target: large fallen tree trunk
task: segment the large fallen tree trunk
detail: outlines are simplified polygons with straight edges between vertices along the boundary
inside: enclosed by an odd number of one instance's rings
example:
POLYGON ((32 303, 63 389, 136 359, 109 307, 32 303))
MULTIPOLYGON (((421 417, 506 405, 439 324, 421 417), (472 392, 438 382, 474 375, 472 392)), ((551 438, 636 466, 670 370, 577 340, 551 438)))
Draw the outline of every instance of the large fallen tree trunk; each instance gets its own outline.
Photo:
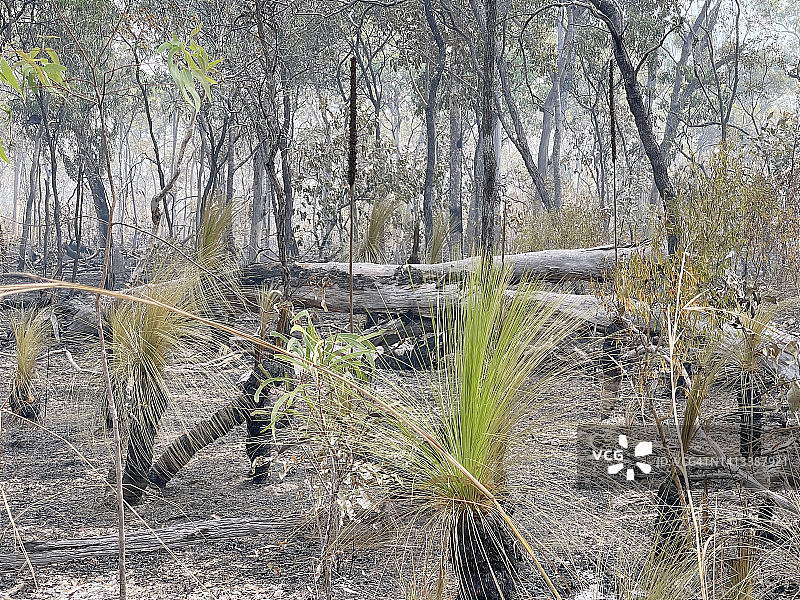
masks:
MULTIPOLYGON (((466 271, 475 263, 468 260, 436 265, 408 265, 400 266, 365 263, 354 265, 354 312, 364 314, 396 314, 413 313, 423 317, 432 316, 439 308, 459 300, 461 291, 458 283, 450 283, 443 270, 448 266, 466 271), (436 282, 429 281, 436 276, 436 282)), ((293 287, 292 301, 296 306, 345 313, 349 311, 349 283, 346 263, 297 263, 291 267, 293 287)), ((771 325, 763 334, 763 346, 767 350, 761 358, 762 366, 785 381, 796 381, 800 376, 800 368, 791 350, 798 341, 793 336, 771 325)), ((540 291, 538 296, 556 304, 558 311, 581 319, 604 334, 612 322, 612 317, 599 299, 592 295, 540 291)), ((245 268, 242 280, 245 289, 279 281, 280 275, 279 267, 263 264, 245 268)), ((731 324, 723 327, 725 337, 735 340, 740 334, 731 324)), ((532 272, 523 267, 525 260, 519 260, 513 269, 519 274, 532 272)), ((659 325, 654 322, 647 327, 658 331, 659 325)))
MULTIPOLYGON (((128 553, 141 553, 158 551, 164 549, 174 550, 189 545, 214 539, 224 539, 246 537, 263 534, 274 534, 278 540, 284 539, 301 528, 298 524, 282 518, 276 521, 244 519, 220 519, 188 523, 168 528, 139 530, 127 533, 125 546, 128 553)), ((106 556, 116 556, 118 552, 118 534, 92 538, 59 540, 55 541, 32 541, 24 543, 25 553, 21 552, 0 554, 0 570, 11 571, 24 567, 28 561, 35 567, 73 560, 106 556)))
MULTIPOLYGON (((476 257, 454 261, 434 264, 392 265, 368 263, 353 264, 354 288, 354 312, 377 314, 383 313, 394 314, 414 312, 429 316, 435 306, 458 299, 459 292, 458 281, 467 273, 474 271, 477 264, 476 257)), ((552 282, 604 280, 614 264, 614 247, 599 247, 589 249, 540 251, 506 256, 505 263, 511 271, 511 279, 515 282, 526 276, 552 282)), ((289 268, 293 287, 292 300, 295 305, 310 308, 320 308, 334 312, 349 312, 349 276, 347 263, 330 262, 326 263, 295 263, 289 268)), ((260 263, 244 267, 241 282, 245 289, 253 289, 265 286, 277 286, 281 279, 281 265, 273 263, 260 263)), ((608 318, 597 311, 597 304, 592 297, 576 295, 571 297, 560 295, 558 301, 565 309, 596 324, 608 324, 608 318)), ((619 252, 620 260, 629 260, 632 255, 646 253, 648 248, 620 248, 619 252)))
MULTIPOLYGON (((607 277, 615 262, 614 246, 602 246, 588 249, 558 249, 509 255, 505 256, 505 263, 511 271, 512 281, 517 281, 524 276, 553 282, 603 280, 607 277)), ((430 264, 410 264, 400 265, 365 263, 353 263, 354 278, 362 280, 368 279, 380 284, 425 283, 450 278, 451 282, 466 273, 474 271, 479 260, 474 257, 453 261, 430 264)), ((348 263, 342 262, 322 263, 295 263, 292 268, 292 278, 304 275, 336 279, 348 277, 348 263)), ((256 283, 265 279, 274 279, 280 267, 277 263, 257 263, 244 268, 244 283, 256 283)), ((650 251, 648 246, 618 248, 619 262, 626 262, 634 255, 645 255, 650 251)), ((495 262, 500 265, 501 257, 495 257, 495 262)))

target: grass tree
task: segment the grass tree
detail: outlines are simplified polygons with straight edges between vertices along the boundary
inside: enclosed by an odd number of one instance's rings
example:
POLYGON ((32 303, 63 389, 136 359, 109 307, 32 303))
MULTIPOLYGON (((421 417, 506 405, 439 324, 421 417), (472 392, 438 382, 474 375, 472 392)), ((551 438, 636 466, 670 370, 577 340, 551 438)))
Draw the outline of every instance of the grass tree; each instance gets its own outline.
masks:
MULTIPOLYGON (((138 503, 148 485, 148 472, 151 467, 154 441, 161 418, 168 405, 169 395, 164 372, 169 360, 188 334, 190 322, 182 315, 162 306, 151 304, 127 303, 117 305, 109 316, 112 338, 112 380, 118 404, 126 407, 129 416, 127 454, 123 478, 125 500, 130 504, 138 503)), ((190 307, 193 281, 184 278, 168 279, 150 283, 148 297, 161 303, 186 309, 190 307)))
MULTIPOLYGON (((461 304, 443 311, 437 319, 447 359, 434 384, 437 409, 422 405, 410 410, 408 419, 430 433, 437 443, 510 513, 515 503, 514 487, 509 475, 512 446, 524 437, 527 427, 535 434, 537 417, 547 390, 548 377, 562 371, 553 365, 551 350, 577 329, 577 321, 560 315, 530 283, 522 282, 512 292, 509 272, 483 264, 466 281, 461 304), (549 376, 543 372, 547 363, 549 376)), ((397 442, 403 450, 391 454, 402 463, 396 467, 417 501, 437 515, 433 522, 446 534, 448 553, 460 584, 462 598, 508 598, 515 586, 513 558, 515 544, 496 505, 476 483, 433 446, 421 442, 415 434, 399 435, 397 442)))
POLYGON ((21 310, 14 315, 11 320, 16 346, 16 367, 12 384, 12 389, 7 401, 8 406, 12 412, 30 420, 36 419, 38 415, 38 409, 37 402, 32 390, 32 382, 38 356, 47 346, 49 321, 40 313, 28 310, 21 310))
POLYGON ((140 501, 149 483, 148 473, 151 469, 154 443, 160 421, 169 403, 169 394, 164 371, 172 358, 182 353, 197 340, 199 332, 191 319, 168 307, 176 307, 184 311, 206 314, 215 310, 224 300, 224 294, 232 282, 223 274, 230 271, 226 243, 231 217, 231 208, 220 205, 209 206, 198 233, 194 260, 186 261, 168 260, 155 268, 153 277, 143 293, 158 303, 122 303, 115 305, 109 316, 112 336, 112 380, 118 406, 125 406, 129 416, 127 456, 123 478, 125 500, 132 505, 140 501))
POLYGON ((365 233, 358 247, 356 255, 357 260, 369 262, 383 262, 386 258, 384 250, 384 239, 387 226, 391 218, 400 206, 399 202, 391 198, 377 198, 373 204, 365 233))

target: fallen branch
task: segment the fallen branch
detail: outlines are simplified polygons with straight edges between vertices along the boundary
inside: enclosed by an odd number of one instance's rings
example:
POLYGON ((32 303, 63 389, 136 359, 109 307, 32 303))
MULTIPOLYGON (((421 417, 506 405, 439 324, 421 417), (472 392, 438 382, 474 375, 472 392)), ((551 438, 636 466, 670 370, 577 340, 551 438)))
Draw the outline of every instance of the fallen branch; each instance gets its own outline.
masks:
MULTIPOLYGON (((166 528, 139 530, 128 533, 126 537, 126 551, 144 553, 168 549, 172 550, 193 544, 215 539, 241 538, 255 535, 272 534, 281 540, 300 530, 300 525, 282 518, 276 521, 240 519, 220 519, 194 522, 166 528)), ((114 534, 92 538, 81 538, 52 541, 34 541, 24 542, 24 552, 0 554, 0 570, 7 571, 17 570, 27 564, 25 555, 32 566, 43 566, 67 561, 106 556, 115 556, 118 552, 118 535, 114 534)))

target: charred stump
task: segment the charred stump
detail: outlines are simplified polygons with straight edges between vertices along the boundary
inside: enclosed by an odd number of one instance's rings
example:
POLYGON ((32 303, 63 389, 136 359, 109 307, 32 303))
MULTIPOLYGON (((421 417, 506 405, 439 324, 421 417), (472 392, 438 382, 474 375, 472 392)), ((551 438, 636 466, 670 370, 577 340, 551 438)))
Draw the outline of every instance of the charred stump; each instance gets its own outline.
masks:
POLYGON ((514 593, 514 578, 516 571, 514 564, 519 558, 515 543, 503 521, 496 516, 465 510, 459 515, 454 529, 451 533, 450 546, 451 560, 459 582, 459 600, 504 600, 512 597, 514 593))

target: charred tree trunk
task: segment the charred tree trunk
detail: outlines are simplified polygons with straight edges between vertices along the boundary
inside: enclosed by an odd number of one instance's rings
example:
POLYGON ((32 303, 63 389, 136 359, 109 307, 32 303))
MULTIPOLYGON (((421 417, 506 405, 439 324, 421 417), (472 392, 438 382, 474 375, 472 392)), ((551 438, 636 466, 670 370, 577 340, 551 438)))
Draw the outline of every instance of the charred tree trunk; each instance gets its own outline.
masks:
POLYGON ((450 131, 449 191, 449 225, 450 255, 451 259, 457 259, 463 257, 463 227, 461 191, 462 187, 463 129, 460 100, 457 94, 457 90, 454 83, 450 91, 450 105, 449 109, 450 131))
POLYGON ((503 521, 496 517, 465 509, 458 517, 455 527, 451 532, 450 546, 451 560, 460 583, 459 598, 471 600, 503 600, 513 597, 515 590, 514 574, 515 570, 513 565, 519 558, 515 543, 503 521))
MULTIPOLYGON (((201 450, 229 432, 238 425, 250 420, 250 414, 257 406, 255 395, 261 382, 254 374, 242 384, 242 395, 231 403, 220 409, 209 419, 199 422, 189 431, 183 434, 173 441, 150 470, 148 476, 150 483, 162 488, 201 450)), ((263 432, 259 432, 259 439, 266 437, 263 432)), ((260 397, 266 398, 268 394, 265 390, 260 397)))
POLYGON ((49 175, 45 175, 44 182, 44 195, 43 206, 45 222, 44 226, 43 243, 43 248, 42 252, 43 256, 42 265, 42 273, 46 278, 48 275, 48 267, 50 246, 49 242, 51 230, 50 197, 51 194, 50 187, 49 175))
MULTIPOLYGON (((167 407, 168 399, 166 391, 156 386, 146 398, 141 400, 134 408, 129 423, 129 438, 127 448, 127 456, 122 480, 124 499, 129 505, 134 505, 140 502, 149 483, 148 475, 152 464, 154 443, 160 421, 167 407)), ((147 385, 140 382, 137 385, 147 385)))
POLYGON ((109 233, 109 206, 105 187, 96 164, 90 161, 87 165, 87 171, 88 183, 92 196, 98 223, 98 232, 100 241, 99 246, 104 247, 106 246, 109 233))
POLYGON ((627 101, 635 122, 641 143, 651 165, 655 184, 662 198, 668 230, 668 252, 673 255, 677 250, 677 234, 675 230, 677 220, 674 213, 676 193, 669 174, 666 161, 659 145, 656 141, 650 116, 645 105, 637 79, 638 74, 624 43, 622 15, 617 4, 609 0, 590 0, 592 4, 599 12, 611 35, 615 60, 619 68, 625 89, 627 101))
POLYGON ((265 202, 264 183, 265 167, 264 146, 261 142, 256 149, 253 156, 253 205, 251 217, 250 228, 248 252, 248 262, 256 262, 261 245, 264 217, 267 210, 267 206, 265 202))
POLYGON ((742 373, 740 385, 737 395, 739 413, 740 435, 740 450, 741 456, 750 461, 757 457, 761 456, 763 409, 762 402, 763 394, 757 372, 747 371, 742 373))
POLYGON ((276 214, 276 227, 283 232, 282 237, 287 258, 296 258, 299 254, 298 247, 294 236, 293 217, 293 198, 292 178, 290 164, 290 144, 293 130, 291 100, 287 84, 287 76, 285 71, 282 75, 283 85, 282 101, 283 113, 283 122, 278 140, 278 145, 281 157, 281 174, 283 182, 282 188, 283 196, 283 209, 281 218, 276 214))
POLYGON ((15 161, 14 174, 13 204, 12 227, 12 232, 15 236, 19 230, 18 215, 19 193, 20 172, 24 170, 24 155, 22 155, 19 160, 15 161))
POLYGON ((33 208, 35 203, 38 190, 38 173, 41 148, 42 129, 41 124, 38 129, 34 144, 33 157, 30 168, 29 177, 29 187, 28 194, 23 221, 22 231, 19 248, 17 269, 21 271, 25 269, 26 258, 30 237, 31 220, 33 215, 33 208))
POLYGON ((484 176, 481 200, 481 226, 480 249, 482 255, 491 256, 493 252, 495 209, 497 203, 496 174, 496 157, 493 137, 494 115, 494 88, 496 57, 496 40, 497 6, 496 0, 486 0, 486 36, 484 41, 483 74, 481 89, 481 127, 483 135, 483 164, 484 176))
POLYGON ((657 493, 657 512, 655 527, 654 553, 657 558, 662 559, 678 554, 685 543, 685 536, 686 530, 684 520, 684 512, 685 501, 682 483, 676 483, 672 476, 668 475, 661 484, 657 493))
MULTIPOLYGON (((423 190, 423 215, 425 239, 425 247, 429 250, 433 235, 433 186, 436 162, 436 149, 437 139, 436 132, 438 91, 445 64, 446 54, 444 40, 436 20, 436 16, 432 7, 432 0, 424 0, 423 5, 427 23, 437 47, 437 53, 436 64, 430 77, 427 96, 425 100, 426 152, 426 163, 423 190)), ((430 62, 427 67, 430 71, 430 62)))

